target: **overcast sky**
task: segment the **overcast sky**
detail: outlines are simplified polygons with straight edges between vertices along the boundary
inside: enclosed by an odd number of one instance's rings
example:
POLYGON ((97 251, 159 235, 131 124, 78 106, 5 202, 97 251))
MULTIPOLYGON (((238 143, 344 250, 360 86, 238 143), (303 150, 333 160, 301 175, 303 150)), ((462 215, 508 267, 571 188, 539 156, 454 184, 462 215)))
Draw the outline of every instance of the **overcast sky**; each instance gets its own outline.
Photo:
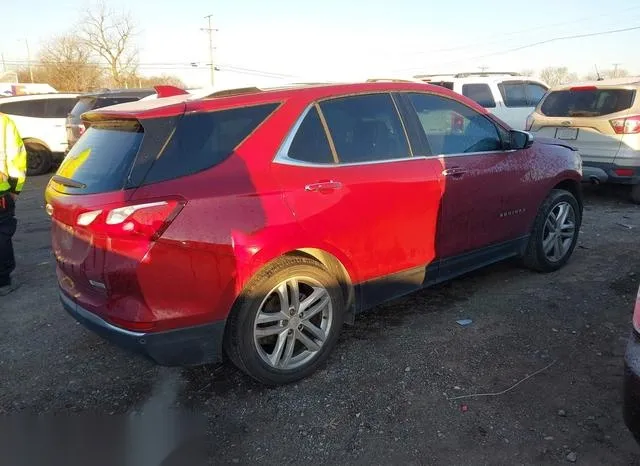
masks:
MULTIPOLYGON (((616 63, 634 73, 640 74, 640 29, 614 34, 558 41, 509 52, 513 49, 553 38, 640 26, 640 1, 615 1, 615 8, 605 9, 602 0, 539 0, 532 2, 509 0, 458 0, 449 2, 426 0, 323 0, 319 2, 299 0, 244 0, 208 1, 142 0, 132 1, 112 0, 108 4, 115 9, 129 10, 138 25, 137 43, 140 48, 140 69, 145 74, 175 73, 191 86, 208 85, 208 37, 200 28, 206 26, 205 14, 213 14, 216 51, 215 63, 222 69, 215 74, 218 86, 275 84, 295 80, 357 79, 369 76, 405 76, 428 72, 476 71, 482 66, 492 70, 521 70, 563 65, 580 74, 592 72, 596 63, 600 69, 611 68, 616 63), (199 68, 189 67, 192 62, 201 63, 199 68)), ((25 37, 29 40, 32 55, 36 54, 39 45, 50 37, 73 29, 81 13, 90 3, 85 0, 32 0, 27 3, 6 0, 0 14, 0 50, 8 63, 26 60, 25 37)))

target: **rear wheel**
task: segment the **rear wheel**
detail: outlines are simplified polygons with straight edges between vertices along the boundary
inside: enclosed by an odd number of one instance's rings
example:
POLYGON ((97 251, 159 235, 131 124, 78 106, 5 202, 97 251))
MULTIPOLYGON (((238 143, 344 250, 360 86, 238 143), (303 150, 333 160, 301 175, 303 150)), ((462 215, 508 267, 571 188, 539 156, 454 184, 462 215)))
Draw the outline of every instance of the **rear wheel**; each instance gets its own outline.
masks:
POLYGON ((52 155, 48 148, 41 144, 27 141, 25 143, 25 147, 27 154, 27 175, 31 176, 43 174, 49 172, 52 166, 52 155))
POLYGON ((640 184, 636 185, 633 185, 631 189, 631 200, 636 204, 640 204, 640 184))
POLYGON ((526 266, 539 272, 551 272, 559 269, 565 265, 570 258, 577 243, 582 217, 582 212, 576 199, 569 191, 554 189, 540 206, 523 260, 526 266))
POLYGON ((226 353, 236 366, 261 383, 276 385, 294 382, 310 375, 325 362, 336 343, 342 326, 344 313, 344 302, 338 282, 318 262, 305 258, 292 257, 281 259, 254 278, 244 291, 228 320, 224 344, 226 353))

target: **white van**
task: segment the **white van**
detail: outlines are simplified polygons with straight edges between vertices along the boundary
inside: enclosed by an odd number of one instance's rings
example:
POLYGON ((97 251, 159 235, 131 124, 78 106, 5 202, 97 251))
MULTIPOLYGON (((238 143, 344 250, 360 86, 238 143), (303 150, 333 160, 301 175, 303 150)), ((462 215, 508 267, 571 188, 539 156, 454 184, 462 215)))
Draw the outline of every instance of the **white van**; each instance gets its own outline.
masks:
POLYGON ((472 99, 515 129, 524 130, 526 126, 526 120, 549 89, 548 85, 543 81, 513 72, 487 72, 483 73, 467 73, 431 75, 416 75, 414 78, 427 83, 442 86, 472 99))
POLYGON ((0 98, 0 112, 6 114, 14 121, 27 149, 27 157, 28 175, 36 175, 48 172, 54 163, 62 160, 67 146, 67 138, 65 125, 66 117, 76 103, 77 94, 52 93, 51 94, 28 95, 0 98))

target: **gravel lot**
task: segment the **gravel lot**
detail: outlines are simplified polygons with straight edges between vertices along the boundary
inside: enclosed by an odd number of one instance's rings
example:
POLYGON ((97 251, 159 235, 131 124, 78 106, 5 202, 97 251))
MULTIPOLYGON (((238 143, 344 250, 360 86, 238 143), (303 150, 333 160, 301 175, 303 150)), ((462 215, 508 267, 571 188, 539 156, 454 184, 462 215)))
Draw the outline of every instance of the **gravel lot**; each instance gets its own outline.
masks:
MULTIPOLYGON (((119 464, 158 464, 172 447, 166 436, 169 427, 189 411, 205 422, 206 434, 185 445, 177 461, 162 464, 199 464, 203 454, 211 464, 348 464, 567 464, 617 465, 638 464, 640 450, 624 427, 621 414, 622 360, 640 274, 640 208, 629 204, 622 193, 607 189, 587 189, 585 218, 580 244, 567 268, 551 275, 534 274, 511 264, 502 264, 381 307, 357 319, 355 327, 347 327, 326 368, 299 384, 273 389, 257 385, 228 365, 184 369, 159 367, 110 345, 75 323, 59 306, 49 236, 49 222, 43 210, 42 193, 48 177, 31 178, 18 204, 19 229, 15 239, 21 290, 0 300, 0 420, 15 434, 12 441, 1 435, 0 449, 13 451, 8 464, 38 464, 26 459, 25 438, 15 426, 35 413, 68 414, 68 422, 84 418, 85 435, 63 439, 63 434, 48 446, 59 453, 64 443, 97 438, 103 447, 115 448, 106 434, 89 435, 97 425, 108 425, 108 418, 128 423, 139 445, 150 445, 147 456, 119 464), (453 400, 448 398, 483 392, 500 392, 546 366, 543 370, 502 395, 453 400), (463 317, 474 320, 467 328, 455 323, 463 317)), ((53 456, 40 464, 54 464, 53 456)))

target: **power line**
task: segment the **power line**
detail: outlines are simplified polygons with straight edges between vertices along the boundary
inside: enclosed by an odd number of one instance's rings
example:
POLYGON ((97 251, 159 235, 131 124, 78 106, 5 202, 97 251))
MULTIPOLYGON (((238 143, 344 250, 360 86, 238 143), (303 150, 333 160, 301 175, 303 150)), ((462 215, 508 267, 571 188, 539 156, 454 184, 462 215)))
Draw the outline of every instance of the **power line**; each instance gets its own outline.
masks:
MULTIPOLYGON (((542 45, 559 41, 590 37, 626 32, 640 29, 640 26, 635 26, 633 27, 588 33, 566 36, 557 37, 520 46, 509 49, 473 57, 466 57, 462 59, 444 63, 440 63, 440 65, 445 65, 457 63, 464 61, 480 59, 495 56, 502 55, 542 45)), ((410 71, 422 68, 413 67, 394 71, 410 71)))

